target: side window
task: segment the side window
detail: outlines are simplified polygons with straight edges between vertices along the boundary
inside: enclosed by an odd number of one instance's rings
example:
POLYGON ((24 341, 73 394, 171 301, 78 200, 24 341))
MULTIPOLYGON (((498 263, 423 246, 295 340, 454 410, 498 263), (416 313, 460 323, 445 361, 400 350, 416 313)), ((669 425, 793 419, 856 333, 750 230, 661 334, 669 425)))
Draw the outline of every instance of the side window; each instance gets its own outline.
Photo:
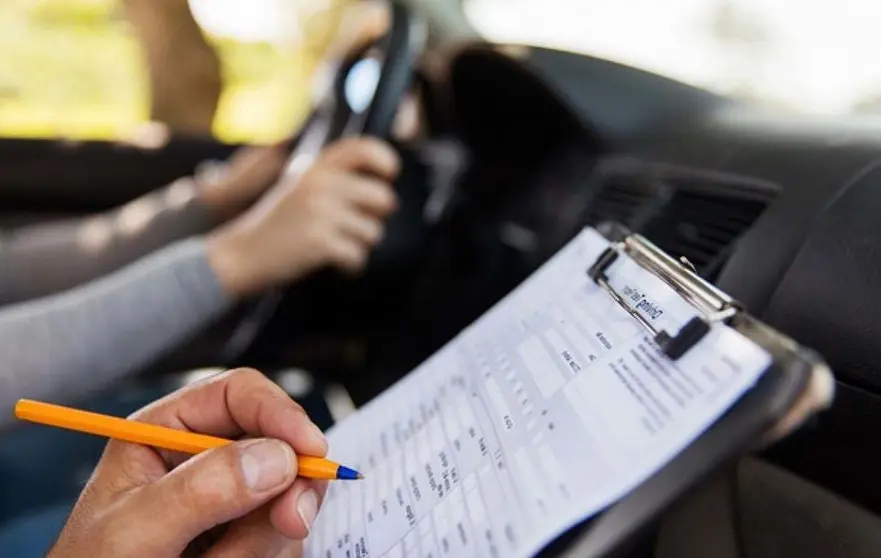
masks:
POLYGON ((342 10, 355 0, 116 0, 1 0, 0 9, 0 91, 0 137, 119 139, 131 136, 148 122, 162 122, 178 133, 215 136, 222 141, 265 142, 287 136, 308 113, 310 77, 334 35, 342 10))

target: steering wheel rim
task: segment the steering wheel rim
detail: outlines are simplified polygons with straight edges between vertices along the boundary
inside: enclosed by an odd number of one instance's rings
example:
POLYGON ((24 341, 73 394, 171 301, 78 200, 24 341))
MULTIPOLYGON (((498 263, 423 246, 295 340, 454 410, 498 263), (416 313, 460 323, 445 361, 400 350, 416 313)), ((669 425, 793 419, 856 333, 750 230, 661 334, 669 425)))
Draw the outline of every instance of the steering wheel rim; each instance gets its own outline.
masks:
MULTIPOLYGON (((319 99, 289 157, 282 179, 290 179, 300 174, 311 164, 326 145, 347 135, 370 136, 388 139, 398 108, 411 85, 414 64, 424 44, 425 35, 423 23, 412 16, 410 10, 396 0, 389 0, 391 14, 389 30, 383 37, 348 55, 338 69, 328 93, 319 99), (354 113, 345 102, 341 85, 343 78, 356 62, 370 52, 382 54, 381 68, 371 101, 363 114, 354 113)), ((268 292, 259 297, 242 319, 222 349, 221 362, 227 366, 232 366, 246 353, 258 338, 288 291, 287 287, 268 292)), ((381 244, 372 256, 383 249, 381 244)))
POLYGON ((383 49, 385 55, 373 99, 367 109, 361 135, 375 136, 384 138, 388 137, 398 108, 411 84, 415 60, 424 39, 421 23, 411 16, 410 11, 400 3, 394 1, 390 3, 392 13, 390 30, 381 41, 386 43, 383 49))

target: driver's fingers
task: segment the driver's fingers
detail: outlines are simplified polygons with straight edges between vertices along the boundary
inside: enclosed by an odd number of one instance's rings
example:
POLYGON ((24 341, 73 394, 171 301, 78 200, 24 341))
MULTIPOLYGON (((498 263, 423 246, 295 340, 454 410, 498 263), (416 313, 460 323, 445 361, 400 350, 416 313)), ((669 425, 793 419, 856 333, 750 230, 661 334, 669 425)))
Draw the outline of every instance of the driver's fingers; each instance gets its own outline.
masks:
POLYGON ((369 247, 362 241, 352 236, 341 234, 337 234, 328 240, 327 248, 328 252, 327 258, 329 264, 343 271, 351 273, 356 273, 363 270, 367 262, 369 251, 369 247))
POLYGON ((377 217, 360 212, 350 208, 345 208, 339 216, 339 230, 345 235, 354 237, 369 246, 375 245, 382 239, 384 232, 382 221, 377 217))
POLYGON ((329 145, 321 155, 321 161, 329 166, 374 175, 388 181, 394 181, 400 170, 400 161, 397 153, 390 145, 376 138, 360 137, 356 138, 347 138, 329 145))
POLYGON ((386 216, 397 209, 398 201, 392 187, 380 180, 366 177, 347 175, 342 175, 337 183, 344 192, 347 199, 365 211, 381 216, 386 216))

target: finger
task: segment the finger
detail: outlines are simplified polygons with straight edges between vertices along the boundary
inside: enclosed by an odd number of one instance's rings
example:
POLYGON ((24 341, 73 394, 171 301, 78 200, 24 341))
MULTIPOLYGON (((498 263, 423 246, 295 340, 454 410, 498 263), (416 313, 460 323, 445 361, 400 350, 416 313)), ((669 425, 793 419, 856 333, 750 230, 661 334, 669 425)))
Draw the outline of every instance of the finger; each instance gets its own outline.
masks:
POLYGON ((297 478, 292 487, 274 501, 270 508, 270 521, 277 531, 289 539, 302 540, 310 533, 327 490, 327 481, 320 481, 301 478, 297 478))
MULTIPOLYGON (((246 435, 279 439, 291 446, 298 454, 324 456, 327 451, 327 443, 321 431, 309 418, 303 409, 278 386, 255 370, 238 368, 190 385, 156 402, 132 415, 132 419, 177 429, 233 438, 246 435)), ((145 453, 156 453, 143 446, 112 441, 106 451, 108 466, 126 467, 125 463, 144 462, 145 453), (139 453, 136 459, 132 453, 139 453)), ((164 454, 169 458, 168 464, 173 466, 182 461, 185 456, 164 454)), ((128 475, 137 481, 142 475, 128 475)))
POLYGON ((346 209, 338 217, 339 221, 338 228, 344 235, 353 237, 358 240, 367 245, 372 246, 378 243, 382 238, 384 233, 384 229, 382 221, 375 217, 367 215, 351 209, 346 209))
POLYGON ((384 216, 392 212, 397 208, 398 200, 393 188, 388 184, 377 179, 347 175, 343 175, 336 179, 336 184, 344 193, 347 199, 359 207, 374 214, 384 216))
POLYGON ((304 551, 304 546, 302 541, 291 541, 277 556, 276 554, 275 558, 302 558, 304 551))
POLYGON ((367 262, 369 250, 368 246, 362 241, 350 236, 338 235, 329 241, 328 248, 329 254, 328 258, 331 265, 347 273, 357 273, 363 270, 367 262))
POLYGON ((192 539, 217 525, 232 521, 248 514, 289 488, 296 478, 297 464, 293 450, 286 443, 276 440, 261 439, 235 443, 200 454, 149 485, 144 486, 131 493, 119 515, 122 518, 150 518, 142 523, 137 534, 145 540, 163 546, 162 553, 178 555, 192 539))
POLYGON ((284 552, 293 542, 275 529, 269 518, 269 508, 264 507, 258 509, 244 517, 233 522, 222 538, 215 543, 209 550, 201 555, 204 558, 236 558, 252 556, 269 557, 275 557, 284 552))
POLYGON ((217 526, 205 532, 198 536, 189 543, 181 555, 181 558, 200 558, 218 542, 222 538, 229 528, 232 523, 226 523, 217 526))
POLYGON ((363 137, 343 139, 328 146, 322 154, 321 162, 333 167, 374 175, 392 182, 397 177, 400 170, 400 162, 398 154, 389 144, 375 138, 363 137))
POLYGON ((387 183, 377 179, 357 175, 339 170, 323 169, 317 169, 317 173, 313 175, 313 183, 325 186, 325 190, 332 195, 336 195, 336 199, 355 205, 359 208, 374 214, 384 216, 397 209, 398 201, 394 189, 387 183))

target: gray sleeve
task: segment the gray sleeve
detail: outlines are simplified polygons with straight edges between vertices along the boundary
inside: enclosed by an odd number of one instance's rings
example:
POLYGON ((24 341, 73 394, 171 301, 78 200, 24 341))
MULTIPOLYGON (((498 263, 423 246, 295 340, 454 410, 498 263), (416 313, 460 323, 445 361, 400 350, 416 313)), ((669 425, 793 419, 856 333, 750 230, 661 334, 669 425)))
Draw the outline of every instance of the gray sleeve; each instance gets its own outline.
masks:
POLYGON ((195 194, 195 184, 192 179, 185 178, 112 211, 84 218, 33 225, 0 235, 0 305, 25 301, 57 293, 91 281, 116 270, 174 241, 204 233, 217 223, 195 194))
POLYGON ((198 237, 176 243, 102 279, 61 294, 0 309, 0 428, 11 420, 14 405, 18 398, 32 398, 64 403, 86 395, 125 375, 135 372, 186 340, 224 312, 231 305, 208 262, 203 241, 198 237))

